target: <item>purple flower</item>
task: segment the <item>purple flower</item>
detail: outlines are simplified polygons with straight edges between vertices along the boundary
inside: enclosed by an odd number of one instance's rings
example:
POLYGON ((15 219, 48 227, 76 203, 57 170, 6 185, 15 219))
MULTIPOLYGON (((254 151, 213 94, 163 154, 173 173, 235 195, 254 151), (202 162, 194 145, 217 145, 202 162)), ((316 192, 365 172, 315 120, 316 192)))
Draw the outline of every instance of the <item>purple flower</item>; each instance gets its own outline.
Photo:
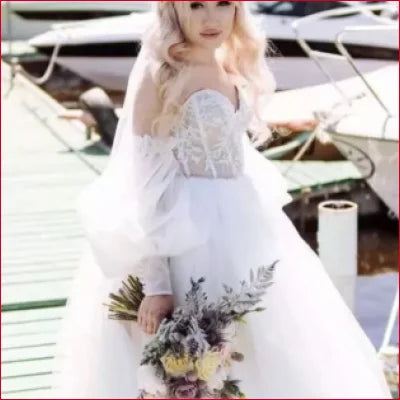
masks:
POLYGON ((195 398, 198 392, 198 388, 196 384, 197 383, 189 382, 180 379, 171 385, 171 393, 173 397, 178 398, 195 398))

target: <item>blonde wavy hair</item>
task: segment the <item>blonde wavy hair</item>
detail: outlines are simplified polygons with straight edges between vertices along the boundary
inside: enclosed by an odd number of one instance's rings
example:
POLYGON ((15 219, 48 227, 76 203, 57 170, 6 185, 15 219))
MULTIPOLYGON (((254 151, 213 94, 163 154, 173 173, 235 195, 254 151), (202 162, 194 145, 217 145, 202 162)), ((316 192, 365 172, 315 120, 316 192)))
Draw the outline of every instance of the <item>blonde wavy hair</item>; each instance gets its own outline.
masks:
MULTIPOLYGON (((142 45, 149 51, 156 66, 153 70, 154 76, 162 106, 160 113, 153 122, 152 133, 156 135, 160 132, 169 131, 173 126, 179 114, 179 100, 189 76, 191 67, 190 63, 192 48, 189 42, 185 39, 184 31, 190 28, 190 2, 182 1, 158 1, 155 8, 156 14, 155 22, 146 33, 143 38, 142 45)), ((262 117, 262 109, 276 88, 275 80, 266 62, 266 56, 271 50, 265 36, 258 33, 254 28, 255 24, 251 22, 251 17, 243 1, 234 1, 235 9, 235 18, 231 35, 228 39, 218 50, 218 57, 225 71, 231 75, 244 94, 246 99, 254 110, 254 115, 249 127, 253 135, 260 138, 270 134, 267 124, 262 117)))

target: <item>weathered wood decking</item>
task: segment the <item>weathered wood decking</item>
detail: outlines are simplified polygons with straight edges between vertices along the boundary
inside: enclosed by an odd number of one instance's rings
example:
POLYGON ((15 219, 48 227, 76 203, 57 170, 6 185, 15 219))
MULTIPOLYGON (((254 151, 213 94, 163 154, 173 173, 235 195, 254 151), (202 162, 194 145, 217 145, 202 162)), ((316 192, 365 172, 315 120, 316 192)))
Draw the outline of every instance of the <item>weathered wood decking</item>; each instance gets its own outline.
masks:
POLYGON ((25 79, 18 76, 11 91, 7 93, 10 83, 10 69, 6 64, 2 64, 2 224, 2 398, 44 398, 48 392, 56 337, 71 283, 79 260, 84 239, 83 233, 75 212, 75 199, 80 190, 91 181, 107 160, 106 154, 98 147, 85 147, 84 137, 81 130, 75 125, 58 119, 59 105, 25 79), (71 147, 82 151, 76 154, 71 147))

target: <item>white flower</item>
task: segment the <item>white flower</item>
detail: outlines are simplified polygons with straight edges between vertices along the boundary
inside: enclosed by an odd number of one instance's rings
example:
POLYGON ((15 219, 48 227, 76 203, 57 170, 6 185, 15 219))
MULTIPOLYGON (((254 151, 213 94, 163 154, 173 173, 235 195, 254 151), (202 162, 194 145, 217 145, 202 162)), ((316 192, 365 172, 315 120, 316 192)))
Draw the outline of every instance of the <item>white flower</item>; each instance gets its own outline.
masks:
POLYGON ((227 379, 228 373, 227 369, 219 367, 216 372, 207 382, 207 386, 211 391, 216 390, 220 390, 222 389, 224 385, 224 381, 227 379))
POLYGON ((167 395, 167 388, 165 384, 161 378, 156 375, 154 366, 149 365, 141 365, 138 369, 137 373, 138 389, 146 392, 150 394, 158 395, 162 397, 167 395))
POLYGON ((232 322, 225 327, 222 332, 224 336, 224 338, 230 342, 233 342, 236 337, 237 333, 235 324, 236 323, 232 322))

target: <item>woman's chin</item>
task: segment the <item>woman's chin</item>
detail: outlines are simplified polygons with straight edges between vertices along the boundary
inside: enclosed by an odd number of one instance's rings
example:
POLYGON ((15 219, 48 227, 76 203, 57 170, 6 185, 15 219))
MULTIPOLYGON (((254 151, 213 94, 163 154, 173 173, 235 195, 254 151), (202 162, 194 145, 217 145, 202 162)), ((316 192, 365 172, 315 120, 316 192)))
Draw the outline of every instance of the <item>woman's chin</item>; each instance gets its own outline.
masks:
POLYGON ((223 41, 218 39, 202 39, 200 43, 201 47, 212 50, 219 48, 222 45, 223 41))

